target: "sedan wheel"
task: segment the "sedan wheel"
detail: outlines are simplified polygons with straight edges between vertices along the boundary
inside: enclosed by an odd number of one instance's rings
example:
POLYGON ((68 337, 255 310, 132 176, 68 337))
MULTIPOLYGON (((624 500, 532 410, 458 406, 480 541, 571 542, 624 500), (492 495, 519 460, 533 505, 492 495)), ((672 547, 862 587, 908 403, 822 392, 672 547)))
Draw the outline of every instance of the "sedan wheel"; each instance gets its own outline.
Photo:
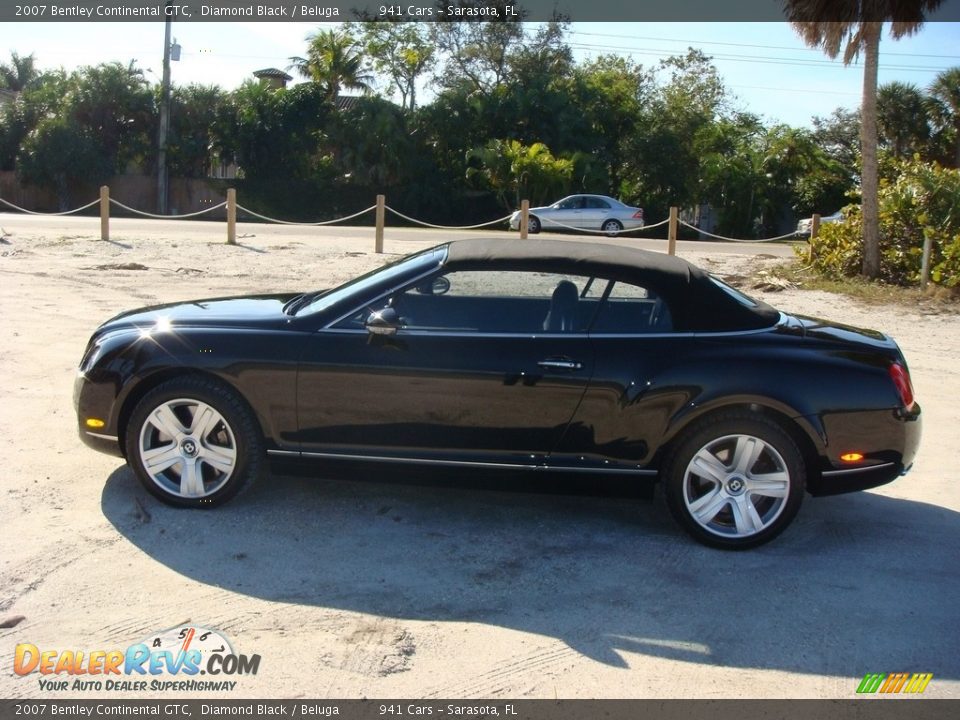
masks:
POLYGON ((767 418, 736 414, 702 425, 688 434, 671 460, 666 489, 668 504, 675 517, 692 536, 705 544, 726 549, 744 549, 762 544, 774 538, 792 521, 802 501, 804 469, 802 458, 794 442, 784 430, 767 418))
POLYGON ((126 436, 127 457, 145 488, 163 501, 178 506, 209 507, 224 502, 235 494, 249 478, 259 473, 262 463, 263 447, 259 433, 245 405, 232 390, 216 382, 200 378, 187 378, 162 384, 147 394, 133 412, 126 436))
POLYGON ((540 232, 541 228, 541 224, 539 219, 535 216, 529 216, 528 221, 528 234, 536 234, 540 232))
POLYGON ((619 232, 623 230, 623 225, 618 221, 614 219, 610 219, 602 223, 601 230, 611 237, 616 236, 619 232))

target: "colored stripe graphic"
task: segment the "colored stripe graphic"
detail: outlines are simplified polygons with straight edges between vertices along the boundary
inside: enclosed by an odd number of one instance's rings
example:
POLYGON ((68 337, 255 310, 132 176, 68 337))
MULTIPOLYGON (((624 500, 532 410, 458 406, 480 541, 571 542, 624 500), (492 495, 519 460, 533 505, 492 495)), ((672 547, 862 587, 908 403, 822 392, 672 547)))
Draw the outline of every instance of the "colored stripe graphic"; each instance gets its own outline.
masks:
POLYGON ((908 693, 923 693, 933 676, 931 673, 915 673, 906 687, 903 692, 908 693))
POLYGON ((908 675, 907 673, 891 673, 881 688, 879 693, 898 693, 905 682, 906 682, 908 675))
POLYGON ((923 693, 933 677, 932 673, 904 673, 869 673, 864 676, 856 690, 857 694, 872 694, 878 692, 882 694, 894 694, 899 693, 918 694, 923 693))
POLYGON ((867 673, 856 690, 857 693, 868 694, 875 693, 880 686, 883 680, 887 676, 884 674, 871 674, 867 673))

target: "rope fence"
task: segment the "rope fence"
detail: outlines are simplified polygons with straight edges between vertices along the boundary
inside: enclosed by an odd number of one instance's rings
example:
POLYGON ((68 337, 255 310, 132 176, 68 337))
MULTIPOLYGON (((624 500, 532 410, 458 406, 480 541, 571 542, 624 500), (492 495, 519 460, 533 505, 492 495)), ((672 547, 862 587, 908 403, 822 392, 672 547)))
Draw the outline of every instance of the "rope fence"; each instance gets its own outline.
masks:
MULTIPOLYGON (((387 205, 384 195, 377 195, 376 204, 344 217, 314 222, 290 221, 264 215, 237 203, 235 188, 227 189, 225 201, 199 211, 183 214, 157 214, 137 209, 110 197, 108 186, 101 186, 99 198, 77 208, 60 212, 39 212, 27 209, 0 198, 0 203, 28 215, 53 217, 73 215, 99 204, 102 240, 109 240, 110 205, 113 205, 135 215, 153 219, 165 219, 170 220, 195 218, 225 208, 227 217, 227 244, 236 244, 236 223, 238 210, 253 218, 266 222, 290 226, 314 227, 329 226, 349 221, 375 211, 375 252, 383 253, 383 235, 387 210, 398 218, 416 225, 439 230, 474 230, 508 223, 516 213, 478 224, 456 226, 435 224, 409 216, 387 205)), ((679 208, 672 207, 668 218, 656 223, 628 229, 609 230, 575 227, 553 219, 536 216, 540 229, 548 227, 569 230, 579 233, 619 237, 668 225, 668 254, 676 254, 676 244, 680 225, 701 235, 728 242, 749 243, 774 242, 798 237, 793 233, 761 239, 732 238, 705 231, 679 218, 679 208)), ((521 203, 519 228, 521 239, 527 239, 531 215, 528 200, 521 203)), ((819 216, 815 214, 810 238, 811 248, 819 226, 819 216)))
POLYGON ((512 218, 513 213, 498 219, 491 221, 474 225, 460 226, 449 226, 433 224, 410 217, 388 206, 384 206, 386 210, 403 219, 421 226, 437 229, 462 230, 477 229, 502 223, 507 222, 512 218))
POLYGON ((546 218, 538 218, 542 228, 548 226, 561 228, 575 231, 579 233, 584 233, 611 236, 619 236, 634 232, 640 232, 669 224, 669 218, 652 225, 644 225, 639 227, 627 229, 621 229, 610 231, 577 227, 562 223, 558 221, 546 218))
POLYGON ((14 204, 0 197, 0 203, 1 203, 21 212, 31 215, 44 216, 65 216, 80 212, 89 208, 97 204, 100 200, 94 200, 87 204, 71 210, 60 212, 51 212, 49 213, 32 211, 14 204))
POLYGON ((758 239, 744 239, 732 238, 714 234, 700 229, 695 226, 680 220, 679 224, 696 231, 700 234, 713 238, 732 242, 749 243, 753 243, 772 242, 797 237, 796 232, 770 238, 758 239))
POLYGON ((217 205, 195 212, 184 214, 168 215, 170 214, 156 214, 143 211, 136 209, 124 204, 117 200, 110 198, 111 203, 131 213, 153 219, 185 219, 200 216, 226 206, 228 202, 224 201, 217 205))
POLYGON ((238 204, 236 207, 249 215, 268 222, 286 225, 311 227, 331 225, 356 218, 376 209, 376 205, 372 206, 348 216, 331 220, 314 222, 288 221, 269 217, 258 213, 238 204))

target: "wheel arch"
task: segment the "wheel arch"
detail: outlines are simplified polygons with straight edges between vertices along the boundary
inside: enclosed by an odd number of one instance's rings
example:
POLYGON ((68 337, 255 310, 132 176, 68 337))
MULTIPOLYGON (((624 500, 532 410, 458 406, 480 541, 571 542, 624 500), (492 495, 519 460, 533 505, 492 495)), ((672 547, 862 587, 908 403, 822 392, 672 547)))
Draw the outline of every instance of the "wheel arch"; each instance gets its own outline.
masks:
POLYGON ((797 413, 787 406, 778 403, 774 404, 765 399, 748 399, 743 398, 714 402, 695 411, 678 414, 668 429, 667 439, 657 451, 654 462, 658 468, 662 468, 673 451, 683 440, 691 428, 733 411, 738 411, 763 417, 775 423, 790 436, 800 451, 805 464, 808 476, 819 471, 824 453, 824 432, 815 419, 797 413))
POLYGON ((177 379, 196 378, 216 383, 232 391, 255 420, 257 429, 262 437, 265 437, 263 420, 250 404, 241 391, 234 385, 215 373, 200 369, 179 367, 162 369, 150 374, 139 381, 126 395, 122 400, 117 417, 117 433, 121 450, 126 458, 126 433, 130 418, 134 410, 142 399, 152 390, 166 382, 177 379))

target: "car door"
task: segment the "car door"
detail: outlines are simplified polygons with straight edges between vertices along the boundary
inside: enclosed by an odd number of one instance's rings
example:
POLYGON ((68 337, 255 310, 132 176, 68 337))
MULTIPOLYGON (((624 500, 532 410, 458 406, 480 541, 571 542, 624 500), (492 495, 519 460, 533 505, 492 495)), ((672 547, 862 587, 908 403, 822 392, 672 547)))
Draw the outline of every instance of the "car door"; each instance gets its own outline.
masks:
POLYGON ((611 213, 611 208, 608 202, 600 198, 587 196, 584 201, 584 208, 581 215, 581 222, 583 223, 580 227, 597 230, 602 226, 603 222, 611 213))
MULTIPOLYGON (((577 228, 581 228, 585 226, 583 217, 584 209, 584 196, 570 196, 557 203, 555 208, 551 210, 545 219, 555 222, 559 224, 554 228, 562 228, 563 225, 577 228)), ((549 226, 549 221, 545 226, 549 226)))
POLYGON ((696 397, 698 392, 683 375, 684 364, 696 351, 696 340, 692 333, 675 332, 669 306, 653 289, 619 281, 607 288, 589 331, 596 359, 592 381, 569 428, 548 459, 551 466, 644 473, 657 450, 673 415, 696 397))
MULTIPOLYGON (((392 292, 330 324, 311 336, 298 373, 298 414, 300 447, 306 456, 352 456, 450 462, 538 465, 559 441, 580 402, 591 375, 594 362, 591 345, 585 330, 589 308, 562 332, 544 331, 556 287, 571 278, 542 273, 469 271, 453 273, 392 292), (374 310, 397 318, 391 334, 372 334, 366 327, 374 310)), ((584 279, 572 279, 582 287, 584 279)))

